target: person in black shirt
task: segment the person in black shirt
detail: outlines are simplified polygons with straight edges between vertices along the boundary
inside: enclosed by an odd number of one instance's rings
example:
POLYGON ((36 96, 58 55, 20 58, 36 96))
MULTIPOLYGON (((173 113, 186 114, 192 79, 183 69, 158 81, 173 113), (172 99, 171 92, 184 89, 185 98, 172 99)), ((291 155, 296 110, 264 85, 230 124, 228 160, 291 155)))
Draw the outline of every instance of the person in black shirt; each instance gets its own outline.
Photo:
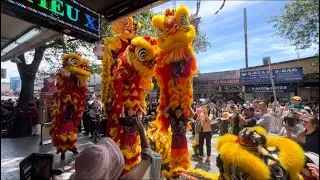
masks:
POLYGON ((187 122, 193 118, 195 113, 194 112, 191 107, 190 105, 188 108, 189 112, 190 112, 189 116, 184 115, 183 108, 180 106, 176 107, 173 112, 169 112, 170 107, 168 105, 162 112, 164 116, 170 120, 171 126, 172 135, 171 148, 170 161, 172 168, 175 168, 179 166, 185 169, 189 168, 190 164, 189 163, 188 151, 188 147, 186 135, 186 130, 187 122), (187 155, 182 157, 176 158, 179 156, 183 154, 187 155))
POLYGON ((298 133, 296 137, 292 135, 293 129, 287 125, 285 126, 287 131, 287 137, 292 139, 296 141, 299 145, 300 144, 304 151, 315 152, 313 153, 319 154, 319 136, 318 119, 315 117, 311 116, 307 116, 302 119, 302 124, 304 128, 304 130, 298 133))

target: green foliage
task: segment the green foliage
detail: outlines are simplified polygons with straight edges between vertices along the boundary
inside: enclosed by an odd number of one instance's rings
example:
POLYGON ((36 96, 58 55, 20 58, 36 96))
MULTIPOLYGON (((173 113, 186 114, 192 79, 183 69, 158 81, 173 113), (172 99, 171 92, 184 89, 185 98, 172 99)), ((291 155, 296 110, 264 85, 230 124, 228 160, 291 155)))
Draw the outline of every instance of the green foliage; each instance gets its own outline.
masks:
POLYGON ((319 4, 318 0, 293 0, 285 5, 283 15, 274 17, 270 21, 278 30, 280 35, 285 38, 289 40, 297 49, 304 49, 308 48, 313 44, 319 44, 319 4))
MULTIPOLYGON (((90 43, 64 35, 60 38, 48 43, 50 45, 46 50, 44 57, 45 62, 48 67, 42 68, 38 71, 38 78, 45 76, 54 76, 61 67, 61 59, 63 54, 70 53, 78 53, 82 55, 82 56, 91 60, 89 67, 89 71, 92 73, 102 74, 102 69, 100 63, 92 60, 94 57, 93 50, 94 44, 90 43)), ((151 20, 154 15, 159 13, 155 13, 149 10, 137 14, 134 18, 134 20, 140 22, 141 26, 139 34, 143 36, 149 36, 156 37, 156 32, 154 28, 152 28, 151 20)), ((207 37, 205 33, 197 30, 197 36, 194 42, 194 49, 196 53, 204 52, 208 49, 206 48, 211 46, 210 42, 207 41, 207 37)), ((102 37, 112 37, 113 35, 111 27, 111 23, 102 18, 101 25, 101 31, 102 37)), ((191 19, 196 17, 195 15, 191 15, 191 19)))
POLYGON ((151 10, 147 10, 135 16, 135 20, 139 22, 140 22, 141 26, 141 30, 140 28, 139 33, 142 36, 147 36, 156 37, 156 31, 152 26, 152 22, 151 24, 152 18, 153 16, 160 13, 153 13, 151 10))

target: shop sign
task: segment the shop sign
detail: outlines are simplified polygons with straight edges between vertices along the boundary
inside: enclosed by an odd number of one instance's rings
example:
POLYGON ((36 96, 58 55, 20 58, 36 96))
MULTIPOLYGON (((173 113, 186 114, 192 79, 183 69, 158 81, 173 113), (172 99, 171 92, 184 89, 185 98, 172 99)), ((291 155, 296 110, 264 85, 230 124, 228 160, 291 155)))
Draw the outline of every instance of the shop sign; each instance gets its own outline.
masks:
MULTIPOLYGON (((301 81, 303 77, 303 71, 302 67, 297 67, 295 68, 290 68, 278 69, 272 70, 272 74, 275 82, 277 83, 282 82, 297 81, 301 81)), ((271 83, 270 76, 270 74, 268 70, 259 70, 257 71, 249 71, 243 72, 245 71, 240 72, 240 79, 241 83, 246 84, 267 84, 271 83)))
POLYGON ((301 81, 303 78, 303 71, 302 67, 295 67, 297 68, 293 68, 277 69, 273 70, 273 74, 275 77, 275 82, 279 82, 294 81, 301 81))
POLYGON ((67 29, 71 31, 70 35, 74 35, 77 37, 81 32, 81 36, 86 36, 88 37, 83 39, 87 40, 87 38, 100 39, 100 14, 94 11, 74 0, 4 0, 9 4, 18 11, 14 14, 22 19, 26 16, 33 15, 33 18, 29 17, 25 17, 27 21, 33 21, 31 22, 45 27, 50 26, 49 28, 56 26, 56 30, 58 30, 63 33, 65 33, 67 29))
POLYGON ((238 79, 225 79, 223 80, 213 80, 208 82, 208 85, 226 85, 239 84, 240 82, 240 80, 238 79))
MULTIPOLYGON (((252 93, 263 92, 273 92, 273 90, 272 86, 249 86, 251 87, 246 87, 246 91, 247 93, 254 92, 252 93)), ((275 88, 276 92, 291 92, 292 90, 293 89, 287 86, 289 85, 276 85, 275 88)))

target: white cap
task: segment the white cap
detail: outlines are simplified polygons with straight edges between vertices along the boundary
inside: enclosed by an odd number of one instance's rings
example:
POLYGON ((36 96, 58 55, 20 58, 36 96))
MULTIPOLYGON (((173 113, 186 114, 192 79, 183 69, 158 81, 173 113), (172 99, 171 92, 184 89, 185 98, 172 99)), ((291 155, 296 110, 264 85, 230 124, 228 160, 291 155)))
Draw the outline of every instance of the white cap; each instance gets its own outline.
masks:
POLYGON ((318 168, 319 166, 319 155, 313 152, 306 152, 304 153, 306 157, 307 156, 318 168))

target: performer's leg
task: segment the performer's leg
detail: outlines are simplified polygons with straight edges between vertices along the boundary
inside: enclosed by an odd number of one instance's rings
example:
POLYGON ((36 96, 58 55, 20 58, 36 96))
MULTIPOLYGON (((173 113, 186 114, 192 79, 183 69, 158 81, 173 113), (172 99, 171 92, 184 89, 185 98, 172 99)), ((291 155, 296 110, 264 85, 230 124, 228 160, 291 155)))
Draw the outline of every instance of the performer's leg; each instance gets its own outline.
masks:
POLYGON ((65 158, 65 152, 61 153, 61 160, 64 160, 65 158))
POLYGON ((204 140, 204 133, 202 132, 200 132, 199 137, 199 147, 198 145, 199 151, 199 155, 202 156, 203 156, 203 152, 204 140))
POLYGON ((37 136, 41 134, 41 124, 37 124, 36 127, 36 134, 34 135, 38 135, 37 136))
POLYGON ((211 143, 212 133, 210 132, 206 132, 205 138, 206 140, 206 145, 207 153, 207 157, 210 157, 211 155, 211 143))
POLYGON ((32 126, 32 134, 33 136, 36 135, 36 126, 32 126))

